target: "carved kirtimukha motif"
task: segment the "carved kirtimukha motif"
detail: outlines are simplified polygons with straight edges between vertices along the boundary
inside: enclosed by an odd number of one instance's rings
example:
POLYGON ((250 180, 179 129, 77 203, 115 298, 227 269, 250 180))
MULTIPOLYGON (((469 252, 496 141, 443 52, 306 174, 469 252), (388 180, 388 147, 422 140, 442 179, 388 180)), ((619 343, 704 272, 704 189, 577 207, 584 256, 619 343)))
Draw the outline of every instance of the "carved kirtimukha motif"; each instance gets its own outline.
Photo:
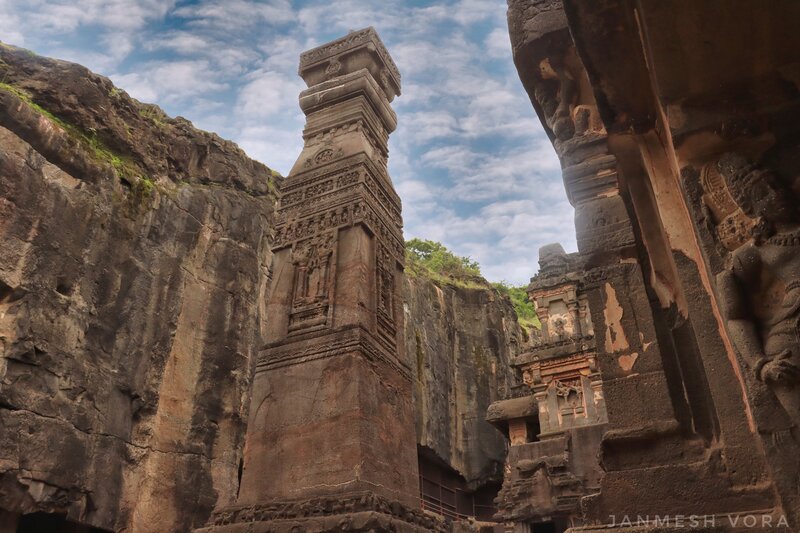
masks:
POLYGON ((334 57, 329 63, 325 71, 329 77, 335 77, 340 72, 342 68, 342 64, 334 57))

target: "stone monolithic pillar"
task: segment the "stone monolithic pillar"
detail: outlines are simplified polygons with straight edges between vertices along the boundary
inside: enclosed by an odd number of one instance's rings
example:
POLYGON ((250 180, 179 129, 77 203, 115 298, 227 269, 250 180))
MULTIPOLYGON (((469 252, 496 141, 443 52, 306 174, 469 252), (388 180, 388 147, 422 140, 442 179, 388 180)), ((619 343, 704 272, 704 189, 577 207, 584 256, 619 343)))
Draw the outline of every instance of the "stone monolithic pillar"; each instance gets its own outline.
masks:
POLYGON ((275 240, 272 282, 267 307, 267 345, 260 353, 255 372, 238 506, 217 511, 210 524, 218 526, 246 522, 271 522, 270 530, 289 531, 296 527, 326 532, 344 521, 354 530, 436 530, 435 525, 418 510, 418 473, 410 370, 403 345, 402 285, 404 257, 401 205, 387 172, 388 136, 396 127, 396 116, 389 103, 400 91, 400 73, 374 30, 370 27, 301 54, 299 73, 310 88, 300 94, 300 105, 307 118, 302 153, 282 185, 275 240))

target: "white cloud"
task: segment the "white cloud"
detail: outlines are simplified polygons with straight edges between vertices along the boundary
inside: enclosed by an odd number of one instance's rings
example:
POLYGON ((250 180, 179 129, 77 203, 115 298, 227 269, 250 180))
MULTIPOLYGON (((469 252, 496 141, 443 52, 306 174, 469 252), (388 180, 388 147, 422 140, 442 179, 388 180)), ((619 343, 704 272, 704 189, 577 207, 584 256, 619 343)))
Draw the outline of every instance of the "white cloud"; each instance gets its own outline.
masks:
POLYGON ((245 28, 264 24, 271 25, 292 22, 296 17, 289 0, 266 0, 258 1, 236 0, 204 0, 197 4, 183 6, 173 10, 173 15, 187 19, 189 25, 195 28, 206 28, 221 31, 241 32, 245 28))
POLYGON ((0 0, 0 39, 28 46, 38 52, 73 60, 112 77, 115 83, 140 100, 158 103, 169 113, 184 115, 194 123, 238 142, 250 155, 285 174, 300 154, 304 119, 298 105, 298 93, 306 87, 296 73, 301 52, 346 33, 370 25, 376 28, 402 72, 403 95, 392 103, 400 122, 390 141, 390 169, 398 192, 402 196, 407 235, 440 240, 457 252, 479 259, 488 278, 521 282, 535 272, 538 245, 555 240, 573 242, 572 211, 566 201, 557 160, 513 68, 505 17, 506 0, 437 0, 422 8, 387 0, 307 0, 301 3, 288 0, 201 0, 192 3, 169 0, 45 0, 0 0))
POLYGON ((534 199, 495 202, 467 216, 460 216, 449 210, 434 214, 427 223, 421 225, 411 224, 406 227, 406 238, 417 237, 438 240, 459 255, 469 256, 480 263, 482 272, 487 279, 497 281, 504 280, 517 284, 525 283, 538 269, 538 251, 540 247, 551 242, 560 241, 567 250, 575 250, 574 234, 570 233, 565 234, 563 229, 572 227, 574 214, 571 206, 565 201, 544 207, 534 199))
POLYGON ((302 148, 302 139, 297 135, 278 126, 272 127, 265 125, 250 125, 235 132, 234 137, 247 154, 256 159, 264 162, 270 167, 285 175, 294 164, 302 148))
POLYGON ((463 25, 473 24, 487 19, 504 20, 505 16, 506 2, 503 0, 460 0, 449 10, 453 19, 463 25))
POLYGON ((240 89, 236 107, 236 114, 247 122, 266 119, 278 113, 290 113, 294 115, 299 107, 298 102, 298 94, 304 87, 299 79, 295 76, 290 78, 280 73, 272 71, 254 73, 247 77, 251 80, 240 89))
POLYGON ((0 0, 0 13, 4 13, 0 20, 0 40, 6 43, 21 46, 25 45, 25 40, 22 22, 13 5, 13 0, 0 0))
POLYGON ((309 4, 300 9, 297 16, 302 32, 311 38, 314 45, 322 43, 317 36, 331 32, 343 33, 369 26, 375 26, 380 33, 398 28, 409 12, 396 2, 386 2, 382 0, 339 0, 335 2, 325 1, 309 4))
POLYGON ((132 97, 143 102, 155 102, 159 100, 159 94, 155 88, 150 84, 148 79, 135 72, 130 74, 123 74, 111 75, 110 78, 115 85, 122 88, 132 97))
POLYGON ((456 117, 449 112, 442 110, 437 111, 422 111, 403 114, 403 127, 408 133, 411 142, 417 145, 423 145, 434 139, 450 137, 458 133, 458 121, 456 117))
POLYGON ((201 53, 211 47, 212 41, 202 34, 185 31, 169 31, 145 43, 145 49, 150 50, 156 50, 163 49, 172 50, 181 54, 191 55, 201 53))
POLYGON ((150 21, 162 18, 174 4, 174 0, 84 0, 78 3, 71 0, 31 0, 23 5, 17 4, 15 11, 23 13, 32 27, 39 28, 39 31, 51 31, 62 33, 76 30, 79 26, 94 25, 101 27, 101 31, 112 30, 127 32, 141 29, 150 21))
POLYGON ((489 57, 496 59, 505 59, 512 57, 512 53, 509 34, 507 29, 503 27, 497 27, 491 31, 484 41, 486 52, 489 57))
POLYGON ((125 89, 132 96, 143 101, 155 101, 161 103, 168 104, 182 101, 193 96, 202 95, 206 96, 212 93, 224 90, 228 87, 224 82, 216 81, 218 76, 206 60, 187 60, 185 61, 165 61, 142 65, 135 72, 127 74, 118 74, 110 76, 114 83, 125 89))
POLYGON ((144 32, 150 23, 164 18, 174 4, 174 0, 85 0, 76 3, 72 0, 29 0, 25 2, 16 2, 12 0, 0 0, 0 37, 16 44, 27 44, 42 52, 61 58, 77 62, 102 73, 113 72, 120 63, 137 47, 144 32), (78 38, 87 34, 92 35, 91 45, 87 45, 78 38))
POLYGON ((430 167, 444 169, 455 179, 449 197, 468 202, 489 202, 511 195, 522 195, 529 194, 533 187, 539 195, 551 200, 564 198, 563 186, 552 177, 558 175, 559 163, 547 141, 541 141, 535 150, 521 148, 513 152, 508 150, 497 154, 476 151, 465 146, 446 146, 430 150, 420 157, 420 161, 430 167))
POLYGON ((421 180, 410 180, 406 180, 396 184, 396 190, 406 202, 414 203, 421 202, 428 202, 434 199, 436 193, 429 185, 422 181, 421 180))
POLYGON ((262 67, 268 70, 274 70, 285 73, 291 73, 296 76, 297 69, 301 52, 308 48, 296 37, 284 35, 271 36, 266 37, 256 46, 265 57, 262 67))

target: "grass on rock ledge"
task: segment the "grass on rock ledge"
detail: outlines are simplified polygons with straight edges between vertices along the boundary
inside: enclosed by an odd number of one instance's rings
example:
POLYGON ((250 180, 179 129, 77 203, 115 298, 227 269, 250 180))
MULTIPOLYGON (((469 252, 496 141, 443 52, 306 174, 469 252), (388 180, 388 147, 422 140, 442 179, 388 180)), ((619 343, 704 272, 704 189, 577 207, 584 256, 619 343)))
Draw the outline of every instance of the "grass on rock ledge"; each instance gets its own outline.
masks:
POLYGON ((94 132, 87 132, 76 126, 65 121, 35 102, 30 94, 20 88, 0 81, 0 90, 11 93, 33 110, 60 128, 83 144, 89 151, 95 160, 107 163, 113 167, 119 179, 124 181, 131 185, 138 200, 144 200, 150 197, 154 187, 154 183, 130 158, 116 153, 99 139, 94 132))

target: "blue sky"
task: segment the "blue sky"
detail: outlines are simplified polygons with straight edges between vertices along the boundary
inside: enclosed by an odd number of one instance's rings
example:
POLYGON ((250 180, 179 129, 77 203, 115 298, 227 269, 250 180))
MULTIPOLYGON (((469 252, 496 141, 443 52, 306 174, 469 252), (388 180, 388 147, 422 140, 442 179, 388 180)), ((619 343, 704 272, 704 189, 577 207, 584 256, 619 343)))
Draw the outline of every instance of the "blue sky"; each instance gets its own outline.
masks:
POLYGON ((390 140, 389 172, 404 203, 405 236, 439 240, 457 253, 478 260, 487 279, 523 283, 538 270, 538 246, 559 240, 569 252, 575 249, 573 211, 566 199, 557 159, 514 70, 507 31, 505 0, 191 0, 0 0, 0 40, 43 54, 77 62, 109 78, 136 99, 159 104, 168 114, 185 116, 197 126, 239 143, 250 156, 285 174, 300 151, 303 117, 296 100, 304 85, 296 73, 300 52, 366 26, 375 26, 402 73, 403 94, 393 102, 400 124, 390 140))

